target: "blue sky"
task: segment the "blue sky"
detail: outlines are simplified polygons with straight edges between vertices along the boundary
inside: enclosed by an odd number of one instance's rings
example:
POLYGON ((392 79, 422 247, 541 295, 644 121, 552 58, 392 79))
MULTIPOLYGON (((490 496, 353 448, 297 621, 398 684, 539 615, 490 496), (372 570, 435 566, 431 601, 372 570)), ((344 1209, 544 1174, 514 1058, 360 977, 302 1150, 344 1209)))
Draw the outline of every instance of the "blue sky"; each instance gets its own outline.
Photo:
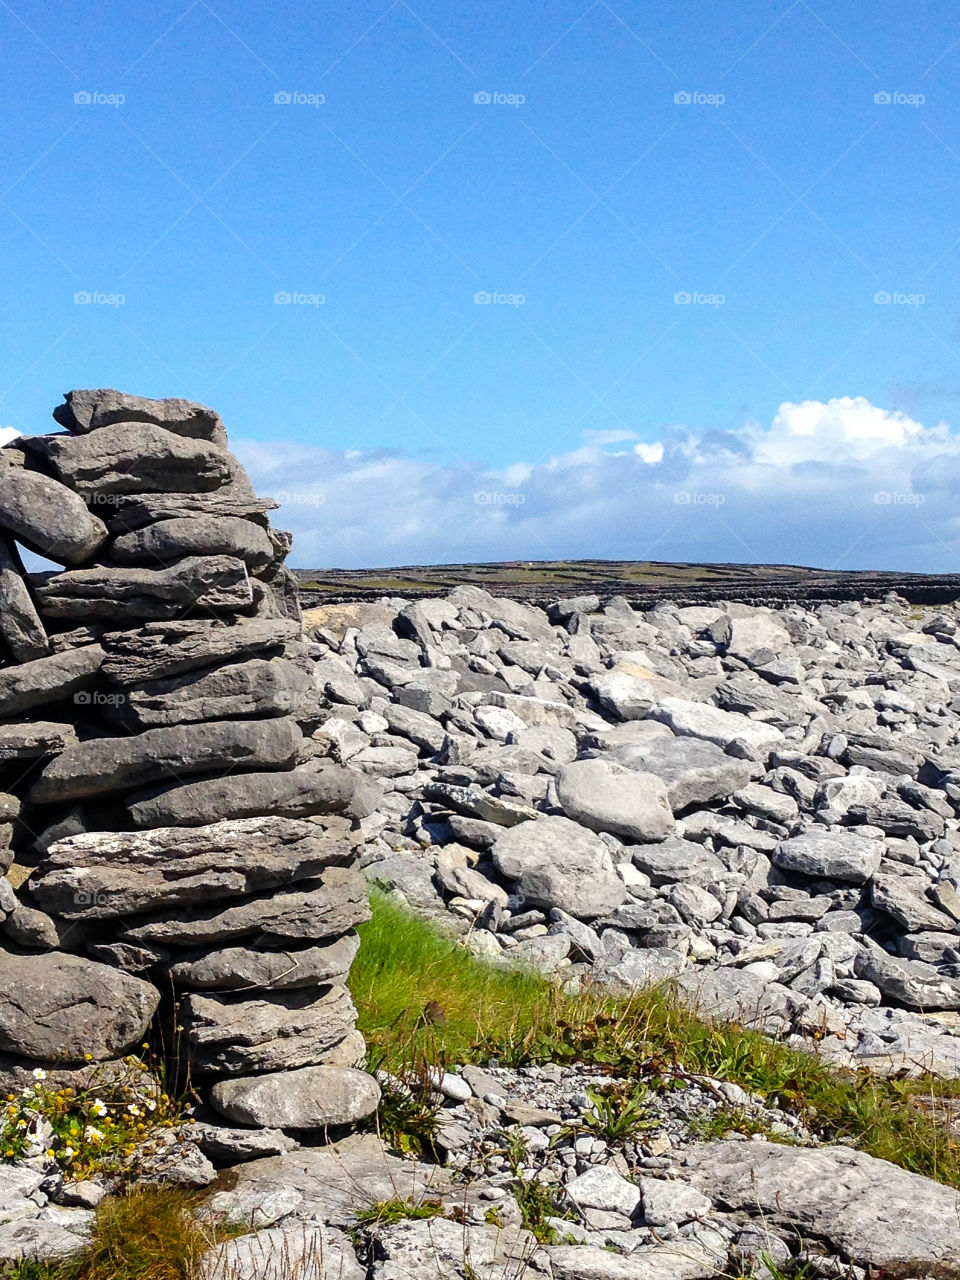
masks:
POLYGON ((133 5, 0 0, 3 88, 0 425, 25 432, 49 429, 49 411, 64 389, 91 384, 205 400, 218 408, 260 488, 281 494, 298 565, 339 565, 568 556, 754 560, 957 571, 960 375, 960 128, 955 107, 960 66, 960 25, 954 5, 761 3, 647 6, 625 0, 360 3, 338 7, 191 2, 133 5))

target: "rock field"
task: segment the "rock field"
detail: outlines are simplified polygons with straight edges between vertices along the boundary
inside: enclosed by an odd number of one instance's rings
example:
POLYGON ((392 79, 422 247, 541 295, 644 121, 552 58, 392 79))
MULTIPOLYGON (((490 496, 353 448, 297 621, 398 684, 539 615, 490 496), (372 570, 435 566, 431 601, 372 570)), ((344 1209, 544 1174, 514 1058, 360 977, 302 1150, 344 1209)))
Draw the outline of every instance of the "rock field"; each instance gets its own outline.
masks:
MULTIPOLYGON (((477 956, 554 975, 569 991, 596 981, 622 992, 668 979, 701 1014, 751 1025, 843 1066, 960 1078, 960 618, 954 605, 912 610, 902 599, 762 609, 732 602, 635 610, 625 599, 582 596, 539 608, 460 585, 441 598, 321 605, 300 616, 286 535, 272 529, 212 409, 103 391, 73 391, 54 414, 64 433, 22 438, 0 450, 0 829, 0 1084, 19 1092, 41 1066, 66 1085, 123 1056, 155 1027, 177 1037, 201 1094, 200 1122, 178 1136, 161 1180, 204 1187, 226 1166, 204 1210, 258 1230, 220 1244, 203 1263, 209 1280, 313 1280, 636 1280, 784 1274, 911 1279, 960 1277, 960 1199, 954 1190, 844 1146, 822 1146, 787 1113, 768 1110, 735 1086, 691 1075, 649 1101, 641 1131, 620 1142, 598 1135, 590 1070, 466 1066, 439 1079, 441 1166, 389 1155, 375 1136, 347 1132, 378 1105, 346 983, 371 883, 458 935, 477 956), (558 1211, 552 1244, 523 1228, 517 1187, 532 1180, 554 1189, 558 1211), (698 1118, 725 1104, 744 1108, 773 1138, 702 1138, 698 1118), (394 1198, 439 1201, 437 1215, 358 1224, 357 1212, 394 1198), (65 567, 28 575, 17 544, 65 567)), ((76 1252, 104 1186, 65 1183, 39 1143, 28 1159, 0 1166, 0 1259, 76 1252)))

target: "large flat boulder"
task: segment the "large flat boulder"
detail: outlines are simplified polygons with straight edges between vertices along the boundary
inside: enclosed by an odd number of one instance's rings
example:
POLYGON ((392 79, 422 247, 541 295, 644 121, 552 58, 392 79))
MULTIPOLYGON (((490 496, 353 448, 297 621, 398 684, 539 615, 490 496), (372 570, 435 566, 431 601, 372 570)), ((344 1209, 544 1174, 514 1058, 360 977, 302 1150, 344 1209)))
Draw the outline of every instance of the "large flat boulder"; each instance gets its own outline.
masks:
POLYGON ((594 831, 606 831, 632 842, 659 842, 673 834, 675 826, 665 783, 653 774, 642 772, 602 758, 592 758, 573 762, 564 766, 557 777, 557 792, 561 806, 568 817, 594 831))
POLYGON ((557 907, 580 919, 591 919, 607 914, 623 903, 627 896, 624 884, 613 868, 608 849, 598 835, 565 817, 544 816, 506 829, 490 850, 497 870, 508 879, 516 881, 518 891, 530 905, 548 908, 557 907))
POLYGON ((83 1063, 88 1053, 97 1061, 118 1057, 141 1039, 160 1000, 160 992, 150 984, 114 968, 77 956, 58 952, 22 956, 0 948, 0 1051, 18 1056, 67 1063, 83 1063))
POLYGON ((677 736, 703 739, 724 748, 737 741, 745 742, 760 751, 769 750, 783 740, 782 732, 773 726, 737 712, 725 711, 712 705, 665 696, 649 713, 650 717, 668 725, 677 736))
POLYGON ((229 454, 222 448, 204 441, 187 438, 161 426, 124 421, 105 426, 85 435, 57 435, 24 437, 23 444, 32 452, 40 454, 61 481, 81 495, 95 501, 111 495, 155 492, 200 493, 216 489, 232 480, 234 465, 229 454))
POLYGON ((182 909, 174 914, 156 914, 123 926, 119 935, 123 941, 179 947, 208 947, 255 935, 259 945, 282 945, 298 941, 320 941, 338 937, 370 917, 365 878, 355 869, 332 867, 305 888, 262 894, 222 907, 182 909))
POLYGON ((719 799, 725 799, 748 784, 754 772, 749 762, 729 756, 714 743, 704 739, 688 737, 657 737, 645 741, 614 747, 607 756, 624 767, 655 775, 666 784, 669 803, 672 810, 678 812, 693 806, 707 805, 719 799))
POLYGON ((206 903, 249 894, 315 875, 329 866, 349 860, 353 853, 347 822, 327 829, 309 822, 274 816, 264 816, 184 829, 173 827, 131 833, 89 832, 54 842, 28 884, 34 901, 41 909, 68 919, 102 919, 206 903))
POLYGON ((212 989, 220 991, 287 990, 345 981, 359 946, 359 936, 351 932, 331 941, 297 949, 268 950, 254 947, 228 947, 194 955, 171 964, 168 971, 170 979, 178 986, 201 990, 212 989))
POLYGON ((546 1280, 554 1274, 547 1260, 547 1250, 540 1246, 531 1232, 519 1226, 501 1227, 491 1223, 465 1224, 446 1218, 435 1217, 422 1221, 408 1219, 377 1226, 373 1231, 377 1261, 370 1272, 371 1280, 457 1280, 465 1277, 481 1277, 486 1280, 546 1280))
MULTIPOLYGON (((354 1068, 316 1065, 249 1078, 236 1078, 217 1082, 210 1091, 210 1101, 219 1112, 237 1123, 300 1130, 319 1129, 358 1122, 376 1110, 380 1100, 380 1089, 373 1077, 354 1068)), ((355 1185, 364 1199, 368 1189, 374 1196, 379 1182, 373 1169, 374 1180, 352 1185, 354 1180, 345 1170, 352 1163, 337 1161, 335 1148, 323 1148, 308 1152, 302 1174, 320 1173, 329 1164, 329 1176, 334 1183, 343 1183, 339 1194, 350 1203, 355 1185), (311 1161, 321 1166, 315 1170, 310 1168, 311 1161)), ((252 1184, 261 1179, 284 1181, 283 1156, 249 1165, 244 1171, 243 1181, 252 1184)), ((376 1164, 380 1149, 367 1139, 367 1162, 376 1164)), ((394 1165, 402 1165, 401 1161, 386 1157, 387 1182, 394 1165)), ((325 1216, 326 1220, 340 1219, 335 1225, 346 1225, 340 1215, 325 1216)), ((320 1182, 313 1190, 315 1194, 322 1194, 320 1182)), ((354 1159, 361 1153, 353 1147, 354 1159)))
POLYGON ((9 467, 0 469, 0 526, 6 529, 20 542, 39 555, 63 564, 79 564, 91 558, 108 538, 106 525, 89 508, 80 496, 58 481, 35 471, 9 467))
POLYGON ((367 1270, 358 1263, 349 1235, 321 1224, 290 1221, 279 1225, 228 1239, 213 1247, 201 1257, 197 1266, 197 1280, 285 1280, 294 1276, 301 1280, 366 1280, 367 1270))
POLYGON ((193 826, 216 821, 219 817, 244 818, 267 812, 293 818, 339 813, 358 820, 376 811, 383 795, 381 783, 355 770, 323 761, 317 769, 295 769, 283 772, 231 774, 133 794, 127 798, 127 806, 134 824, 139 827, 176 825, 193 826))
POLYGON ((207 406, 179 398, 151 399, 108 388, 70 390, 64 397, 65 403, 56 407, 52 416, 57 423, 73 433, 85 434, 103 427, 124 423, 145 423, 163 427, 167 431, 190 438, 204 440, 222 447, 226 447, 227 439, 220 415, 207 406))
POLYGON ((101 566, 31 576, 39 610, 44 617, 122 622, 134 619, 170 619, 192 609, 220 612, 236 612, 249 608, 254 600, 244 561, 231 556, 215 555, 187 557, 167 567, 140 568, 101 566))
POLYGON ((36 707, 72 698, 75 694, 88 691, 96 682, 104 656, 104 650, 96 643, 54 654, 0 670, 0 716, 11 717, 36 707))
POLYGON ((155 728, 133 737, 93 738, 68 748, 46 766, 32 789, 31 798, 37 803, 51 803, 114 794, 161 780, 179 779, 191 774, 256 767, 284 768, 293 765, 302 736, 299 726, 290 718, 259 721, 224 721, 155 728))
POLYGON ((337 1065, 356 1065, 356 1047, 347 1049, 348 1063, 336 1052, 348 1037, 353 1047, 356 1010, 343 983, 323 987, 257 994, 253 997, 238 995, 217 995, 192 992, 182 997, 178 1018, 183 1027, 182 1054, 194 1074, 236 1075, 264 1071, 279 1071, 333 1062, 337 1065))
POLYGON ((56 754, 78 741, 75 727, 69 723, 32 720, 26 723, 0 724, 0 762, 19 759, 39 759, 56 754))
POLYGON ((257 498, 247 479, 236 474, 231 482, 214 491, 201 494, 179 493, 137 493, 111 496, 111 514, 107 522, 111 534, 122 535, 158 521, 210 515, 252 519, 275 536, 277 531, 269 529, 264 514, 280 505, 275 500, 268 498, 257 498))
POLYGON ((943 974, 931 964, 887 955, 877 947, 859 952, 856 961, 857 976, 874 984, 890 1000, 918 1010, 960 1010, 960 979, 943 974))
POLYGON ((106 633, 103 639, 103 674, 112 683, 124 688, 169 677, 217 663, 271 651, 279 653, 285 644, 299 636, 300 627, 290 619, 255 619, 234 621, 207 619, 155 621, 133 630, 106 633))
POLYGON ((763 1141, 739 1142, 715 1141, 694 1148, 688 1157, 683 1176, 716 1203, 772 1226, 785 1228, 802 1240, 817 1240, 858 1266, 874 1267, 891 1276, 950 1276, 960 1270, 960 1192, 888 1162, 845 1147, 796 1148, 763 1141))
POLYGON ((883 843, 844 831, 825 831, 821 833, 810 831, 779 843, 771 854, 773 863, 783 870, 801 873, 812 878, 836 880, 854 884, 863 884, 878 871, 883 852, 883 843))
POLYGON ((155 566, 188 556, 226 555, 240 559, 251 569, 262 568, 274 559, 274 546, 266 530, 246 519, 228 516, 199 514, 162 520, 116 538, 110 548, 110 557, 119 563, 155 566))
POLYGON ((166 678, 125 686, 124 696, 105 702, 103 709, 107 718, 136 732, 153 727, 234 718, 275 717, 294 713, 311 687, 311 678, 301 667, 288 660, 251 658, 247 661, 191 671, 166 678))

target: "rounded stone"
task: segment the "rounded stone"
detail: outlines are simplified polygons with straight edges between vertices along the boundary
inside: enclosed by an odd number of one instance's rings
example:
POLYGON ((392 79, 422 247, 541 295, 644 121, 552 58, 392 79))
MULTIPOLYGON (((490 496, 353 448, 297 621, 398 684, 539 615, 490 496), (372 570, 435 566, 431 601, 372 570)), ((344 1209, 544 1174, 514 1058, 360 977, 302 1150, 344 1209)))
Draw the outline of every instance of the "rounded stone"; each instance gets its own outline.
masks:
POLYGON ((362 1071, 348 1067, 311 1066, 294 1070, 220 1081, 210 1090, 210 1101, 217 1111, 235 1123, 286 1129, 316 1129, 356 1123, 376 1110, 380 1100, 380 1089, 373 1077, 362 1071))

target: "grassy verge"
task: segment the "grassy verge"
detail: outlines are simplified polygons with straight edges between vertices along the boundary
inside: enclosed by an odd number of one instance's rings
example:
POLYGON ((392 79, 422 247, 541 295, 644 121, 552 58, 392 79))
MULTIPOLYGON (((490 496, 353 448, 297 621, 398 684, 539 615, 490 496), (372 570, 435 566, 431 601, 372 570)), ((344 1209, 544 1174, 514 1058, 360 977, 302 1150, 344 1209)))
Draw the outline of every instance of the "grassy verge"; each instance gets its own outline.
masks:
POLYGON ((706 1023, 694 1016, 661 988, 621 1000, 599 991, 569 996, 538 975, 499 968, 475 958, 457 942, 380 896, 373 897, 373 918, 361 928, 363 939, 350 983, 374 1061, 390 1069, 497 1059, 505 1066, 578 1061, 643 1080, 680 1068, 734 1082, 774 1105, 787 1107, 824 1138, 850 1140, 863 1151, 960 1188, 960 1140, 936 1116, 936 1099, 960 1096, 960 1083, 928 1078, 888 1079, 831 1068, 816 1058, 734 1025, 706 1023))

